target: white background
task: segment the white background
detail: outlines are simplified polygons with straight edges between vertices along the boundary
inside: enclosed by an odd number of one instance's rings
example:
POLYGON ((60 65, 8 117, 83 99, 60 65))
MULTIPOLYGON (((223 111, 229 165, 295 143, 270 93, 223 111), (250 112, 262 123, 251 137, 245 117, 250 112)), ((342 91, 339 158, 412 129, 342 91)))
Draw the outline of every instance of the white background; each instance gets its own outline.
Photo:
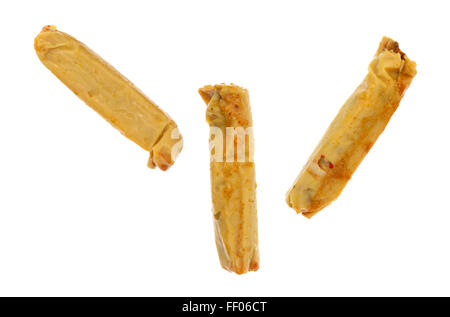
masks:
POLYGON ((449 120, 449 2, 377 1, 132 1, 46 1, 3 1, 0 6, 0 295, 264 296, 369 295, 450 295, 449 120), (393 118, 338 200, 310 220, 296 214, 284 201, 285 194, 336 113, 365 75, 368 65, 383 35, 391 36, 418 66, 418 73, 393 118), (197 93, 199 86, 229 81, 249 88, 252 105, 256 148, 261 265, 260 271, 241 276, 226 272, 220 267, 214 244, 209 182, 208 126, 205 121, 205 105, 197 93), (148 153, 129 141, 75 96, 40 63, 33 49, 33 39, 45 24, 53 24, 84 42, 124 74, 177 121, 186 144, 175 165, 167 173, 146 168, 148 153))

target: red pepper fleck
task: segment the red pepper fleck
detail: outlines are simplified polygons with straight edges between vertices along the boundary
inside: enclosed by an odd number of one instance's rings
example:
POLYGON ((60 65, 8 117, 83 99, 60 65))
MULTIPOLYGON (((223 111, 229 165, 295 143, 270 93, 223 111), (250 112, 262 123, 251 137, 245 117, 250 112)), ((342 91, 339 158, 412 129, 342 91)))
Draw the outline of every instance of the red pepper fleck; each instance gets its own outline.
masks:
POLYGON ((320 167, 323 163, 324 164, 328 163, 328 167, 331 169, 334 168, 333 162, 332 164, 330 161, 326 160, 325 156, 322 153, 318 162, 318 163, 320 167))

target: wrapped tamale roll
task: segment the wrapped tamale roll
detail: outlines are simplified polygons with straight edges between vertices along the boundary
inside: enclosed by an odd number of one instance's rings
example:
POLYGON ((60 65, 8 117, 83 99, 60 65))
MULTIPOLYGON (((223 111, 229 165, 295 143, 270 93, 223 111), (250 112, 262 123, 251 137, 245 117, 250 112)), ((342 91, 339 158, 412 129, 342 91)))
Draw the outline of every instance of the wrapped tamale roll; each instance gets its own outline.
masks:
POLYGON ((44 65, 71 90, 81 99, 128 138, 150 153, 148 164, 150 168, 158 167, 162 170, 167 170, 173 163, 182 146, 182 139, 175 122, 153 102, 148 98, 128 80, 104 60, 85 45, 66 33, 60 32, 53 26, 45 26, 35 40, 35 49, 39 58, 44 65))
POLYGON ((213 86, 206 86, 198 90, 201 96, 207 105, 206 118, 210 126, 210 149, 211 153, 210 169, 215 239, 221 265, 225 269, 240 274, 250 271, 256 271, 259 267, 258 230, 257 219, 255 169, 253 159, 253 144, 252 121, 248 91, 238 86, 221 84, 213 86))
POLYGON ((405 91, 416 74, 416 63, 410 60, 399 48, 398 43, 384 36, 370 65, 368 74, 360 85, 342 107, 292 186, 288 192, 286 199, 289 206, 298 212, 309 218, 328 205, 337 198, 363 159, 386 126, 399 104, 405 91))

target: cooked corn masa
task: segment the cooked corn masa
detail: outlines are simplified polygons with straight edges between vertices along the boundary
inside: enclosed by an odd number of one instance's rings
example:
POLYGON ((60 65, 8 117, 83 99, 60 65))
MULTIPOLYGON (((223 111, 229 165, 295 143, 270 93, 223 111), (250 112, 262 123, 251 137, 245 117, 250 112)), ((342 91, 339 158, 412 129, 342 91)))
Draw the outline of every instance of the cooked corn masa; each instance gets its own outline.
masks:
POLYGON ((71 90, 81 99, 128 138, 150 153, 148 164, 150 168, 158 167, 162 170, 167 170, 174 162, 176 156, 182 148, 182 139, 174 121, 153 102, 148 98, 128 80, 110 65, 85 45, 66 33, 60 32, 53 26, 45 26, 35 40, 35 49, 39 58, 44 65, 71 90))
POLYGON ((252 120, 250 108, 248 90, 235 85, 216 85, 199 88, 199 93, 207 105, 207 112, 206 117, 211 129, 215 128, 222 132, 219 136, 210 134, 210 142, 219 141, 215 138, 222 136, 223 151, 218 147, 211 152, 210 172, 215 234, 215 239, 221 265, 225 269, 240 274, 250 271, 256 271, 259 267, 258 230, 257 223, 255 169, 251 149, 253 142, 252 133, 246 135, 248 139, 245 143, 245 153, 240 161, 238 150, 234 151, 234 147, 238 138, 233 135, 231 147, 226 145, 227 128, 252 128, 252 120), (227 160, 231 154, 231 161, 227 160))
POLYGON ((416 73, 416 64, 407 57, 399 48, 398 43, 389 38, 384 37, 381 42, 373 60, 370 64, 368 74, 360 85, 344 104, 287 194, 286 200, 289 206, 298 212, 309 218, 328 205, 337 198, 354 172, 385 127, 398 106, 406 89, 407 89, 416 73))

